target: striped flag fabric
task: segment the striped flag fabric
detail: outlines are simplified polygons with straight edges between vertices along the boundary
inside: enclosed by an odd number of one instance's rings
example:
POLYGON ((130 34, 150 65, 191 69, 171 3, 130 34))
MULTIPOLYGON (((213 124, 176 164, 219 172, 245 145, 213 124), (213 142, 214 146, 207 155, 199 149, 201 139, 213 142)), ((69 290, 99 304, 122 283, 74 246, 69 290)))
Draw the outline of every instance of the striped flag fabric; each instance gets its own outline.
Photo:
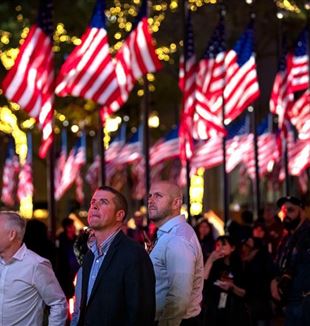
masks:
POLYGON ((179 134, 180 154, 180 158, 183 165, 185 165, 187 160, 191 159, 194 149, 192 124, 193 126, 193 118, 195 110, 196 98, 195 94, 196 90, 196 83, 197 65, 194 44, 194 39, 192 23, 190 12, 188 10, 186 18, 186 30, 184 42, 184 56, 180 57, 179 76, 179 87, 183 94, 182 105, 182 110, 180 119, 179 134))
POLYGON ((210 169, 219 165, 222 164, 223 160, 222 137, 213 137, 199 145, 195 149, 195 151, 191 161, 191 168, 196 169, 203 167, 206 169, 210 169))
MULTIPOLYGON (((260 93, 257 75, 257 72, 255 58, 253 50, 254 46, 253 37, 254 32, 253 29, 253 21, 247 27, 245 31, 241 36, 232 49, 228 51, 225 57, 225 68, 226 70, 224 96, 225 116, 225 124, 229 123, 242 113, 245 109, 259 97, 260 93)), ((222 98, 218 98, 218 103, 223 107, 222 98)))
POLYGON ((113 163, 119 166, 120 165, 124 165, 139 161, 142 158, 143 154, 143 127, 141 124, 131 137, 127 142, 121 149, 118 156, 114 159, 113 163))
POLYGON ((175 158, 179 157, 180 150, 179 143, 179 135, 178 137, 179 130, 178 126, 173 128, 166 134, 166 136, 162 139, 161 139, 151 147, 150 152, 150 166, 153 167, 158 164, 169 159, 175 158))
MULTIPOLYGON (((281 155, 278 149, 277 142, 277 135, 273 133, 268 131, 269 117, 267 117, 258 125, 257 130, 258 156, 259 176, 262 177, 271 172, 274 166, 280 163, 281 155)), ((254 141, 254 136, 252 133, 249 145, 247 149, 244 153, 242 158, 244 166, 246 167, 247 173, 252 180, 255 179, 255 166, 254 141)))
POLYGON ((42 158, 46 157, 49 148, 53 141, 53 116, 54 112, 53 108, 54 96, 54 70, 52 44, 53 29, 52 18, 52 0, 42 0, 40 6, 37 21, 31 28, 20 49, 14 65, 9 71, 3 81, 2 85, 4 96, 11 101, 19 104, 21 108, 37 121, 39 129, 42 131, 42 139, 38 155, 42 158))
MULTIPOLYGON (((65 163, 63 172, 61 180, 59 187, 55 191, 55 199, 60 200, 67 190, 75 183, 77 178, 78 179, 77 183, 78 191, 79 192, 81 188, 81 182, 79 174, 80 174, 80 170, 86 161, 86 140, 84 139, 85 135, 83 134, 78 140, 75 146, 71 150, 69 154, 65 163)), ((77 196, 78 201, 83 197, 78 193, 77 196)))
MULTIPOLYGON (((208 102, 211 103, 219 96, 222 96, 224 89, 226 72, 225 67, 225 58, 226 52, 224 40, 224 33, 225 31, 223 17, 221 16, 220 20, 214 31, 208 44, 205 50, 203 57, 200 61, 197 76, 197 90, 204 94, 208 102)), ((213 113, 213 111, 211 105, 211 109, 213 113)))
POLYGON ((287 118, 287 114, 294 101, 294 95, 292 91, 292 80, 291 67, 289 63, 286 46, 284 43, 283 48, 283 52, 280 59, 277 73, 274 82, 269 103, 270 107, 270 112, 278 115, 278 124, 281 130, 284 126, 284 122, 287 118))
POLYGON ((76 200, 81 204, 83 203, 84 199, 84 192, 83 188, 84 186, 84 182, 82 174, 82 169, 86 164, 86 136, 85 132, 83 132, 80 139, 81 142, 79 146, 75 157, 73 171, 76 171, 76 177, 75 181, 76 189, 76 200))
POLYGON ((62 66, 56 82, 56 86, 55 93, 59 96, 63 97, 69 95, 92 100, 103 105, 108 105, 120 96, 120 90, 117 79, 113 62, 109 50, 108 36, 105 27, 105 15, 104 10, 105 8, 103 0, 97 0, 93 13, 91 21, 85 32, 81 38, 81 44, 75 47, 62 66))
POLYGON ((65 164, 67 157, 67 132, 64 128, 61 133, 61 148, 60 153, 57 159, 55 167, 54 179, 55 181, 54 182, 55 190, 56 188, 57 190, 61 183, 62 176, 64 169, 65 164))
POLYGON ((309 32, 306 27, 300 34, 296 42, 295 46, 293 50, 289 55, 289 60, 292 78, 291 83, 291 91, 294 92, 309 89, 309 46, 308 42, 309 36, 309 32))
POLYGON ((295 102, 288 112, 288 116, 293 125, 295 126, 298 132, 298 137, 301 139, 310 139, 310 91, 308 88, 308 90, 304 92, 300 98, 295 102))
POLYGON ((248 150, 248 148, 253 146, 253 138, 250 132, 250 120, 248 114, 240 118, 242 119, 237 119, 227 126, 227 130, 228 132, 226 140, 226 172, 229 173, 234 169, 235 169, 237 165, 241 163, 244 155, 248 150))
POLYGON ((162 66, 156 54, 153 38, 148 25, 147 18, 147 0, 143 0, 137 17, 136 18, 132 30, 123 43, 115 57, 115 69, 118 82, 120 89, 120 95, 111 105, 101 108, 109 115, 114 113, 121 108, 121 107, 127 100, 137 80, 148 73, 155 72, 162 68, 162 66))
POLYGON ((21 202, 25 199, 34 197, 33 196, 34 190, 33 182, 32 169, 32 142, 31 135, 32 134, 28 133, 27 138, 28 146, 28 150, 26 159, 20 169, 18 179, 20 180, 18 181, 17 196, 17 197, 20 203, 21 202))
POLYGON ((117 135, 111 142, 109 145, 109 146, 105 153, 105 158, 106 162, 113 162, 118 159, 117 158, 123 146, 125 145, 126 141, 126 131, 127 127, 126 123, 123 123, 120 127, 119 131, 117 135))
POLYGON ((99 179, 100 161, 100 155, 96 155, 93 161, 89 167, 88 168, 85 177, 85 179, 89 185, 93 193, 98 187, 99 185, 99 179))
POLYGON ((14 142, 11 138, 8 145, 6 157, 3 170, 2 183, 1 201, 7 206, 14 206, 15 202, 14 193, 15 195, 17 184, 17 177, 19 169, 19 162, 18 157, 15 153, 14 142))
POLYGON ((288 164, 289 174, 296 176, 299 176, 310 167, 310 144, 309 140, 304 140, 298 139, 294 142, 291 138, 287 141, 289 142, 288 147, 288 159, 289 157, 288 164))

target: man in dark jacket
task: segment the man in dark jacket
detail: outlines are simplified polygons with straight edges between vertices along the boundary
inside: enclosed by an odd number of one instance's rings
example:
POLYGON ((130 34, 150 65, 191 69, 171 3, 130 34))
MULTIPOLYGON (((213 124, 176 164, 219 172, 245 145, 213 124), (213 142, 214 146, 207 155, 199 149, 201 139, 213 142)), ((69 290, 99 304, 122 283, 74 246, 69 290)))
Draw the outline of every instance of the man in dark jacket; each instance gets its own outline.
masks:
POLYGON ((155 310, 155 279, 154 272, 150 258, 142 246, 125 236, 121 230, 121 226, 126 216, 127 210, 127 202, 123 195, 114 189, 106 186, 98 189, 92 197, 88 214, 88 222, 94 234, 94 241, 89 244, 90 248, 84 259, 83 265, 78 275, 76 290, 76 302, 71 325, 112 326, 124 326, 128 325, 139 326, 153 325, 155 310))
POLYGON ((279 199, 277 205, 280 209, 283 215, 283 224, 287 231, 287 236, 283 238, 278 250, 276 260, 278 271, 278 277, 272 281, 271 288, 273 299, 280 300, 285 307, 285 326, 297 326, 310 325, 305 321, 309 319, 310 303, 310 246, 310 221, 306 217, 304 206, 300 199, 292 196, 287 196, 279 199))

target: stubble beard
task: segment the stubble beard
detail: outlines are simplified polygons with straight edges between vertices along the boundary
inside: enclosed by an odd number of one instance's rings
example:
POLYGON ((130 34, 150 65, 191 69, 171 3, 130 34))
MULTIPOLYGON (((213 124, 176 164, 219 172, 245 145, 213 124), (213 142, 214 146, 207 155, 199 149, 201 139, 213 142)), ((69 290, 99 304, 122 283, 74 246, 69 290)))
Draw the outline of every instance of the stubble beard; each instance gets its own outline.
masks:
POLYGON ((156 209, 156 214, 153 209, 153 213, 154 211, 153 215, 149 215, 149 219, 154 222, 159 222, 165 219, 169 216, 171 216, 172 213, 170 208, 165 208, 167 209, 160 210, 156 209))

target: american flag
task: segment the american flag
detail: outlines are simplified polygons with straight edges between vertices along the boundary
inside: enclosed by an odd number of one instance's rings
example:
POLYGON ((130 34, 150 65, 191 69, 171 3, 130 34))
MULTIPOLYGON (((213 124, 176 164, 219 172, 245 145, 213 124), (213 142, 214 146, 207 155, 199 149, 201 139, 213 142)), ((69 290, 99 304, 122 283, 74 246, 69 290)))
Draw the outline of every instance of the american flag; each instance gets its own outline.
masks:
POLYGON ((54 176, 55 174, 55 180, 54 185, 56 190, 60 186, 65 164, 67 157, 67 133, 66 129, 63 129, 61 133, 61 150, 55 165, 55 171, 54 176))
POLYGON ((309 139, 305 140, 298 139, 295 141, 291 141, 293 140, 289 139, 288 150, 288 156, 289 160, 288 164, 289 174, 296 176, 300 175, 310 167, 310 144, 309 139))
MULTIPOLYGON (((281 156, 278 150, 277 143, 277 136, 273 133, 268 130, 269 121, 269 117, 266 117, 260 124, 257 128, 258 157, 259 176, 262 177, 271 172, 276 163, 277 164, 280 163, 281 156)), ((254 136, 252 135, 248 148, 248 149, 243 156, 243 163, 245 166, 248 174, 252 180, 255 179, 255 167, 254 140, 254 136)))
POLYGON ((11 138, 8 145, 6 159, 4 164, 2 180, 2 189, 1 200, 5 205, 10 206, 14 206, 15 202, 14 194, 15 194, 17 183, 16 185, 17 176, 19 169, 19 161, 14 149, 14 142, 11 138))
POLYGON ((27 157, 20 170, 18 178, 19 178, 17 193, 17 197, 21 203, 25 198, 32 198, 34 190, 32 172, 32 142, 31 135, 29 132, 27 136, 28 144, 28 148, 27 157))
MULTIPOLYGON (((288 59, 286 46, 284 43, 283 48, 283 52, 280 59, 279 64, 278 71, 275 78, 271 94, 270 103, 270 112, 278 115, 279 123, 279 128, 283 130, 284 122, 287 118, 287 114, 294 100, 294 95, 292 91, 292 76, 290 66, 288 63, 288 59)), ((285 38, 283 42, 285 43, 285 38)))
MULTIPOLYGON (((255 59, 253 51, 253 27, 251 22, 248 26, 245 31, 236 43, 233 49, 228 51, 225 58, 225 65, 226 73, 224 95, 225 119, 225 124, 227 124, 238 116, 253 102, 257 99, 260 93, 257 75, 255 59)), ((218 98, 218 102, 222 108, 223 105, 222 98, 218 98)))
POLYGON ((310 139, 310 90, 306 90, 302 95, 293 105, 288 112, 288 115, 292 123, 296 128, 298 132, 298 137, 301 139, 310 139))
POLYGON ((122 124, 117 135, 111 142, 109 145, 109 146, 105 153, 105 158, 106 162, 113 162, 118 159, 117 158, 123 146, 125 145, 126 141, 126 131, 127 127, 126 123, 122 123, 122 124))
POLYGON ((119 166, 119 165, 123 165, 130 164, 134 162, 138 161, 142 158, 143 146, 143 127, 141 124, 138 128, 125 145, 124 145, 119 153, 119 155, 115 158, 114 163, 119 166))
POLYGON ((209 169, 221 165, 223 160, 222 137, 213 137, 199 145, 195 149, 195 151, 191 161, 191 168, 196 169, 203 167, 206 169, 209 169))
POLYGON ((98 187, 99 185, 99 173, 101 160, 100 155, 95 155, 95 157, 93 161, 89 167, 88 168, 85 177, 85 179, 90 186, 90 187, 93 193, 98 187))
POLYGON ((151 147, 150 152, 150 166, 153 167, 158 164, 169 159, 175 158, 179 157, 179 153, 180 149, 179 144, 179 138, 178 134, 179 132, 178 127, 173 127, 167 134, 163 139, 161 139, 151 147))
POLYGON ((195 139, 206 139, 217 134, 225 135, 226 131, 223 125, 220 112, 216 111, 214 104, 219 96, 222 96, 225 82, 225 67, 224 62, 225 56, 224 33, 224 25, 222 15, 220 21, 213 34, 202 59, 199 63, 196 84, 196 109, 194 115, 193 135, 195 139))
POLYGON ((144 196, 146 192, 145 177, 145 162, 144 157, 137 162, 131 166, 131 176, 133 185, 132 186, 132 190, 131 195, 133 199, 139 200, 143 199, 144 196))
POLYGON ((2 85, 5 96, 11 101, 18 103, 29 115, 37 120, 38 126, 42 131, 42 139, 39 151, 39 157, 44 158, 53 140, 53 121, 54 81, 52 41, 53 30, 52 19, 52 0, 41 1, 37 22, 31 27, 29 32, 20 49, 14 65, 8 73, 5 78, 2 85))
POLYGON ((193 154, 194 149, 193 138, 193 130, 192 128, 196 102, 196 83, 197 65, 194 47, 194 38, 191 17, 189 10, 188 10, 186 18, 186 30, 184 42, 184 56, 181 56, 180 60, 179 77, 179 87, 183 93, 182 106, 182 110, 179 129, 180 158, 183 165, 185 165, 187 160, 190 160, 193 154))
POLYGON ((103 105, 108 105, 120 96, 120 91, 115 71, 115 67, 113 63, 109 50, 108 38, 105 26, 104 0, 97 0, 90 24, 81 38, 81 44, 76 47, 68 57, 62 66, 56 82, 56 94, 60 96, 65 96, 70 95, 90 99, 103 105))
POLYGON ((55 197, 58 201, 65 193, 76 181, 78 178, 77 185, 77 198, 79 201, 82 197, 79 192, 82 192, 81 188, 80 171, 83 165, 85 165, 86 159, 86 146, 85 135, 82 135, 78 140, 75 146, 71 150, 65 163, 63 172, 60 184, 56 190, 55 197))
POLYGON ((133 25, 133 29, 124 41, 121 47, 115 57, 115 69, 121 93, 118 98, 110 105, 102 108, 109 115, 116 112, 127 100, 137 80, 148 73, 154 72, 160 69, 162 66, 156 54, 154 43, 147 21, 147 0, 143 0, 141 6, 139 13, 133 25))
POLYGON ((75 184, 76 186, 76 200, 81 204, 83 203, 84 199, 84 193, 83 189, 84 185, 84 182, 82 174, 82 169, 86 164, 86 136, 85 132, 83 132, 80 139, 80 145, 75 156, 73 171, 77 171, 76 174, 75 184))
POLYGON ((207 100, 211 103, 219 96, 222 96, 224 90, 226 70, 225 69, 225 56, 226 52, 224 40, 224 24, 222 16, 220 21, 213 33, 205 51, 202 59, 199 63, 199 67, 197 77, 197 89, 204 94, 207 100))
POLYGON ((239 119, 234 120, 227 128, 228 134, 227 133, 226 150, 226 172, 229 173, 241 162, 244 155, 248 148, 253 146, 253 139, 249 132, 250 132, 250 120, 248 115, 245 115, 239 119))
POLYGON ((289 62, 292 76, 291 87, 292 92, 295 92, 307 89, 309 89, 309 49, 308 38, 309 32, 306 27, 300 34, 298 38, 295 46, 293 52, 289 54, 289 62))

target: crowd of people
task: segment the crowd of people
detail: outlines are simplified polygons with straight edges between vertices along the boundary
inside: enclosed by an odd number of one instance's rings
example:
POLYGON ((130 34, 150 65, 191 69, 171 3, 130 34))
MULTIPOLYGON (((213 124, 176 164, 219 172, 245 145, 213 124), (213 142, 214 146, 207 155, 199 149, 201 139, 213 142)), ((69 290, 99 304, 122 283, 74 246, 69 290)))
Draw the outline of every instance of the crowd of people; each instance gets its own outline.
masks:
POLYGON ((126 228, 128 206, 125 197, 115 189, 105 186, 98 188, 92 196, 88 213, 88 228, 78 235, 73 220, 67 217, 62 222, 63 232, 59 235, 55 246, 49 239, 45 224, 34 219, 25 222, 15 211, 0 211, 0 291, 1 311, 0 326, 37 326, 45 324, 56 326, 71 325, 112 326, 116 325, 149 326, 197 326, 230 325, 259 326, 280 325, 293 326, 310 325, 310 221, 306 216, 304 204, 296 197, 287 196, 279 199, 276 204, 278 213, 273 205, 266 205, 260 217, 254 221, 251 211, 242 211, 241 221, 231 221, 226 225, 225 234, 219 236, 213 226, 206 218, 192 219, 195 223, 191 226, 181 213, 182 193, 179 187, 171 182, 162 181, 152 184, 148 198, 148 218, 146 223, 140 215, 135 216, 136 226, 134 230, 126 228), (68 311, 68 302, 74 296, 74 307, 72 315, 68 311))

